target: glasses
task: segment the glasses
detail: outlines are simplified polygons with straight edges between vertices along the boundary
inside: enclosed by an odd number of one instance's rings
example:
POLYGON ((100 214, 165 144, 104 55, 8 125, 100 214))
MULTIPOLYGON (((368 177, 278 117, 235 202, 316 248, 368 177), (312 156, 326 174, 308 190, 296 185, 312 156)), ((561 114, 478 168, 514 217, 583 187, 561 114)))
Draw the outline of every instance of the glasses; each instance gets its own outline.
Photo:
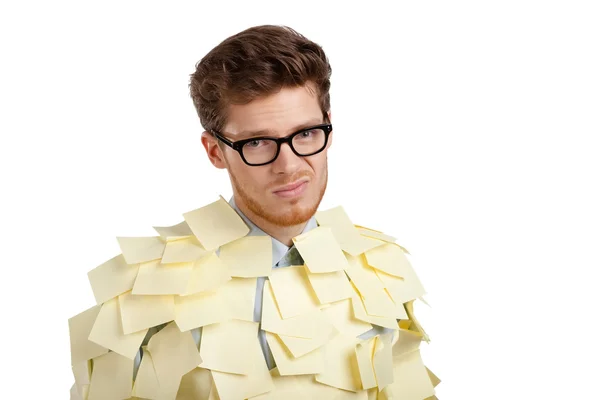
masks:
POLYGON ((268 164, 276 160, 280 152, 282 143, 287 143, 296 155, 302 157, 310 156, 319 153, 324 150, 327 145, 329 135, 332 131, 332 124, 323 124, 303 129, 281 138, 265 137, 255 137, 233 142, 226 138, 220 133, 213 130, 212 133, 221 141, 238 152, 245 163, 251 166, 259 166, 268 164))

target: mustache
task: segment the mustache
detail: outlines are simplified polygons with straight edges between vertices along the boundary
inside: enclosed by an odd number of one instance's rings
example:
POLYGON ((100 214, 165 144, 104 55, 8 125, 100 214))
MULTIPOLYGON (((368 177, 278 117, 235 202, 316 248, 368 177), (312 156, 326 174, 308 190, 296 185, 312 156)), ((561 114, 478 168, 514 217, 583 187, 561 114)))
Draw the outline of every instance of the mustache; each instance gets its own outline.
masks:
POLYGON ((302 171, 295 173, 291 176, 283 177, 274 182, 271 186, 274 188, 290 184, 295 182, 302 178, 306 177, 310 179, 314 176, 313 175, 310 171, 302 171))

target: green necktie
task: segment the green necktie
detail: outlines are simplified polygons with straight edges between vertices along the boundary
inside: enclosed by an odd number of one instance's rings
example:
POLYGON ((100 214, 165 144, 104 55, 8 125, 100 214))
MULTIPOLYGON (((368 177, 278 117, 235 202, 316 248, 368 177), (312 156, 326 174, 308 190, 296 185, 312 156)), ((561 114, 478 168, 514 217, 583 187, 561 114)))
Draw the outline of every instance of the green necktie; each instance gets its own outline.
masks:
POLYGON ((280 261, 276 265, 277 267, 281 267, 297 265, 304 265, 304 261, 300 254, 295 246, 292 246, 280 261))

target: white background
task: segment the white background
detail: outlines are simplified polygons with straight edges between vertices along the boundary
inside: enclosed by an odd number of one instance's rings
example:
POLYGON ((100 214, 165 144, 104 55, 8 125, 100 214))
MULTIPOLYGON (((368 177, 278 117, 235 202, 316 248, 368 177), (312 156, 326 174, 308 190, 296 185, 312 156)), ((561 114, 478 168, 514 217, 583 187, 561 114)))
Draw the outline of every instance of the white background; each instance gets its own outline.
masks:
POLYGON ((116 236, 156 235, 152 228, 181 222, 181 214, 231 194, 227 174, 210 166, 200 142, 201 128, 188 93, 188 77, 197 61, 224 38, 254 25, 269 23, 290 25, 325 48, 333 68, 331 95, 336 141, 330 152, 330 183, 321 209, 342 204, 354 222, 390 233, 413 254, 413 263, 427 290, 431 308, 419 303, 416 310, 432 341, 422 346, 425 363, 443 380, 438 389, 439 399, 559 399, 600 398, 599 373, 598 283, 600 263, 600 145, 600 14, 596 1, 510 1, 362 2, 227 2, 71 1, 4 2, 0 9, 1 67, 0 82, 2 215, 2 398, 66 399, 72 382, 67 319, 95 304, 86 272, 119 253, 116 236))

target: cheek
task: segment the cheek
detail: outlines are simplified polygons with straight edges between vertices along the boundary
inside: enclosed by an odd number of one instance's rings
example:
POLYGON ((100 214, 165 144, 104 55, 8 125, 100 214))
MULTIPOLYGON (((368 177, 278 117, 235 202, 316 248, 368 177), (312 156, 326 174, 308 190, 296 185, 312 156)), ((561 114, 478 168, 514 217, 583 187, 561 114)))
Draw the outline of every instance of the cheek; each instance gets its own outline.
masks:
POLYGON ((314 160, 310 163, 310 167, 315 175, 316 179, 320 182, 322 182, 325 178, 327 166, 327 158, 323 157, 316 160, 314 160))
POLYGON ((268 178, 268 174, 260 169, 260 167, 250 167, 245 164, 237 167, 237 178, 247 190, 251 192, 258 193, 264 192, 264 190, 267 186, 269 181, 268 178))

